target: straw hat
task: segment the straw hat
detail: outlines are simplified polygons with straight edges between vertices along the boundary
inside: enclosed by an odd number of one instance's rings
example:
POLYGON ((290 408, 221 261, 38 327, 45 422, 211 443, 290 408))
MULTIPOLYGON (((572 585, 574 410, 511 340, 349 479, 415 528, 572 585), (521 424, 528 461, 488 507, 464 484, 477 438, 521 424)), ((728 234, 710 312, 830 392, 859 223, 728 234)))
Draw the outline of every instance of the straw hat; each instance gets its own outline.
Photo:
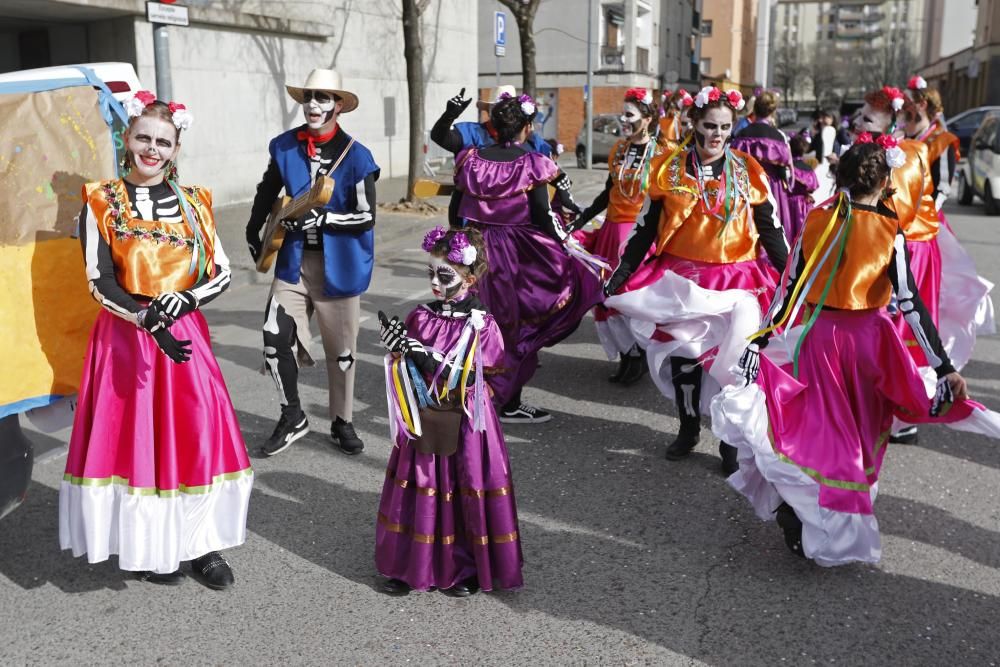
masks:
POLYGON ((476 104, 477 108, 484 111, 489 111, 492 105, 495 104, 502 94, 506 93, 513 97, 517 97, 517 93, 515 87, 512 85, 501 85, 496 88, 491 100, 478 100, 476 104))
POLYGON ((358 97, 353 93, 342 89, 341 75, 337 71, 330 69, 314 69, 309 74, 304 84, 300 87, 286 85, 287 92, 297 103, 304 104, 304 90, 317 90, 332 93, 342 100, 342 106, 341 113, 346 113, 358 108, 358 97))

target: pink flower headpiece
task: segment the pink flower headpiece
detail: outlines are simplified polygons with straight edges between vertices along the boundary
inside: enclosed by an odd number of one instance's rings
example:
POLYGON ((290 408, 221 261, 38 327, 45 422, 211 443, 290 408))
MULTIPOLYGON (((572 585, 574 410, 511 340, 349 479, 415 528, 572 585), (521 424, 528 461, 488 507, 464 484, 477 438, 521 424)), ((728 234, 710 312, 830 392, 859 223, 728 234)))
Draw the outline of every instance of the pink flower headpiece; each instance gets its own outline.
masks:
POLYGON ((872 134, 868 132, 863 132, 857 136, 855 143, 861 144, 870 143, 874 143, 880 146, 885 152, 887 165, 891 168, 901 168, 905 163, 906 159, 904 151, 899 146, 897 141, 891 134, 883 133, 874 138, 872 134))
POLYGON ((650 91, 645 88, 629 88, 625 94, 625 101, 627 102, 631 101, 641 103, 648 105, 652 104, 652 95, 650 91))
MULTIPOLYGON (((526 94, 522 94, 517 99, 523 113, 528 116, 533 115, 536 111, 536 106, 532 97, 526 94)), ((505 92, 500 94, 498 101, 510 99, 513 97, 510 93, 505 92)))
MULTIPOLYGON (((141 116, 146 107, 156 102, 156 97, 152 92, 145 90, 141 90, 136 92, 134 96, 124 101, 123 105, 127 113, 130 118, 141 116)), ((193 117, 184 104, 171 101, 167 105, 172 115, 172 122, 178 130, 185 130, 189 129, 193 121, 193 117)))
POLYGON ((921 75, 915 75, 911 77, 907 85, 907 88, 914 91, 926 89, 927 87, 927 82, 921 75))
POLYGON ((679 102, 680 106, 687 107, 691 107, 694 103, 694 99, 686 89, 681 88, 676 92, 679 96, 679 102))
MULTIPOLYGON (((468 238, 464 232, 460 231, 452 235, 449 245, 449 250, 446 257, 450 263, 471 266, 477 259, 478 253, 475 247, 469 242, 468 238)), ((442 226, 437 226, 426 234, 422 243, 422 247, 425 252, 431 252, 435 246, 447 236, 447 232, 442 226)))
POLYGON ((741 93, 736 90, 732 90, 725 93, 715 86, 706 86, 700 90, 698 94, 694 97, 694 105, 699 108, 703 108, 707 105, 711 103, 722 101, 727 104, 736 111, 742 110, 745 105, 745 101, 741 93))

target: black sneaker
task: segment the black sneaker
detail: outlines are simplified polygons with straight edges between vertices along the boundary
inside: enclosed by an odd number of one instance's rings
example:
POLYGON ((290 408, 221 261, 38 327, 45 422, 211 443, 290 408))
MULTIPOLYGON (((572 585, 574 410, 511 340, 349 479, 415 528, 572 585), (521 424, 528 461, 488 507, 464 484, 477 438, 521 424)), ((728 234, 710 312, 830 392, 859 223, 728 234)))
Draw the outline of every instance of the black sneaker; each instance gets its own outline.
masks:
POLYGON ((916 426, 908 426, 890 435, 889 440, 890 443, 899 444, 916 444, 918 441, 918 430, 916 426))
POLYGON ((139 580, 160 585, 167 585, 174 586, 182 584, 185 577, 181 570, 170 573, 157 573, 149 571, 136 572, 136 576, 139 580))
POLYGON ((450 588, 441 590, 441 592, 450 597, 455 597, 460 598, 469 597, 479 592, 480 588, 477 577, 471 577, 450 588))
POLYGON ((550 421, 552 417, 549 412, 528 404, 520 403, 517 408, 510 410, 502 410, 499 417, 500 422, 508 424, 538 424, 550 421))
POLYGON ((341 417, 337 417, 336 421, 331 424, 331 437, 335 445, 346 454, 351 455, 356 455, 363 451, 364 445, 362 441, 358 436, 355 430, 352 422, 344 421, 341 417))
POLYGON ((648 373, 648 367, 644 350, 640 350, 639 355, 627 354, 627 366, 625 372, 619 382, 624 386, 629 386, 637 382, 648 373))
POLYGON ((192 570, 196 577, 207 587, 217 590, 227 589, 236 582, 230 566, 223 556, 217 552, 210 552, 191 561, 192 570))
POLYGON ((262 453, 268 456, 273 456, 287 449, 293 442, 307 434, 309 430, 308 420, 304 412, 300 411, 298 415, 292 416, 286 415, 283 411, 274 431, 268 440, 261 448, 262 453))
POLYGON ((803 528, 802 523, 791 506, 783 501, 776 511, 776 520, 779 526, 783 531, 786 545, 791 552, 802 558, 806 558, 802 543, 802 534, 803 528))

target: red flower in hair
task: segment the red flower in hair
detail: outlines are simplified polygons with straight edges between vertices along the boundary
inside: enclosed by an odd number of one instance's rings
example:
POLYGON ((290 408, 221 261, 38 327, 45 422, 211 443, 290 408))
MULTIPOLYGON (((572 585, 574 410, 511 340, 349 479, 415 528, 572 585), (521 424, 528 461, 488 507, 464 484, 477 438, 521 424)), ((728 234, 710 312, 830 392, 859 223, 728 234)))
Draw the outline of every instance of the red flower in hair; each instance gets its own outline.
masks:
POLYGON ((716 87, 713 87, 708 93, 708 98, 710 102, 715 102, 721 99, 722 91, 716 87))
POLYGON ((168 105, 169 109, 172 113, 179 110, 184 110, 187 108, 184 104, 171 101, 168 105))
POLYGON ((889 149, 898 146, 898 143, 894 137, 890 134, 880 134, 875 140, 875 142, 884 149, 888 150, 889 149))
POLYGON ((652 101, 649 92, 644 88, 631 88, 626 91, 625 96, 626 101, 630 100, 641 103, 649 103, 652 101))
POLYGON ((742 100, 742 95, 739 91, 735 90, 731 90, 726 94, 728 101, 730 105, 735 107, 739 105, 742 100))
POLYGON ((134 97, 143 103, 144 106, 147 106, 151 104, 156 101, 155 95, 149 91, 143 90, 137 92, 134 97))
POLYGON ((862 144, 869 143, 873 143, 873 137, 871 133, 867 132, 863 132, 856 137, 855 143, 862 144))

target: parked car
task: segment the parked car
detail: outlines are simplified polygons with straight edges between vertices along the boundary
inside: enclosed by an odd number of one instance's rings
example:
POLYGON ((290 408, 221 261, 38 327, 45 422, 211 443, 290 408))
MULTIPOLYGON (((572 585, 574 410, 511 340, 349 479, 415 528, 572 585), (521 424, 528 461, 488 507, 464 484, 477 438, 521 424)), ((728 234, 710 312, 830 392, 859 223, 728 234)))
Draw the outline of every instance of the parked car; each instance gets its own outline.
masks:
MULTIPOLYGON (((606 162, 615 144, 621 135, 622 126, 619 117, 614 114, 598 114, 592 119, 593 136, 592 161, 597 163, 606 162)), ((576 149, 577 167, 586 168, 586 126, 581 128, 577 140, 576 149)))
POLYGON ((986 116, 1000 113, 1000 106, 985 106, 969 109, 953 116, 946 120, 948 130, 958 136, 960 143, 960 151, 962 156, 968 155, 970 148, 970 142, 973 135, 981 125, 986 116))
POLYGON ((956 190, 959 203, 963 205, 970 205, 976 195, 983 200, 985 210, 988 215, 1000 215, 1000 115, 987 113, 981 125, 971 138, 967 159, 961 162, 958 169, 956 190))
POLYGON ((783 127, 797 122, 798 118, 798 114, 797 110, 785 107, 776 109, 775 114, 775 119, 778 126, 783 127))

